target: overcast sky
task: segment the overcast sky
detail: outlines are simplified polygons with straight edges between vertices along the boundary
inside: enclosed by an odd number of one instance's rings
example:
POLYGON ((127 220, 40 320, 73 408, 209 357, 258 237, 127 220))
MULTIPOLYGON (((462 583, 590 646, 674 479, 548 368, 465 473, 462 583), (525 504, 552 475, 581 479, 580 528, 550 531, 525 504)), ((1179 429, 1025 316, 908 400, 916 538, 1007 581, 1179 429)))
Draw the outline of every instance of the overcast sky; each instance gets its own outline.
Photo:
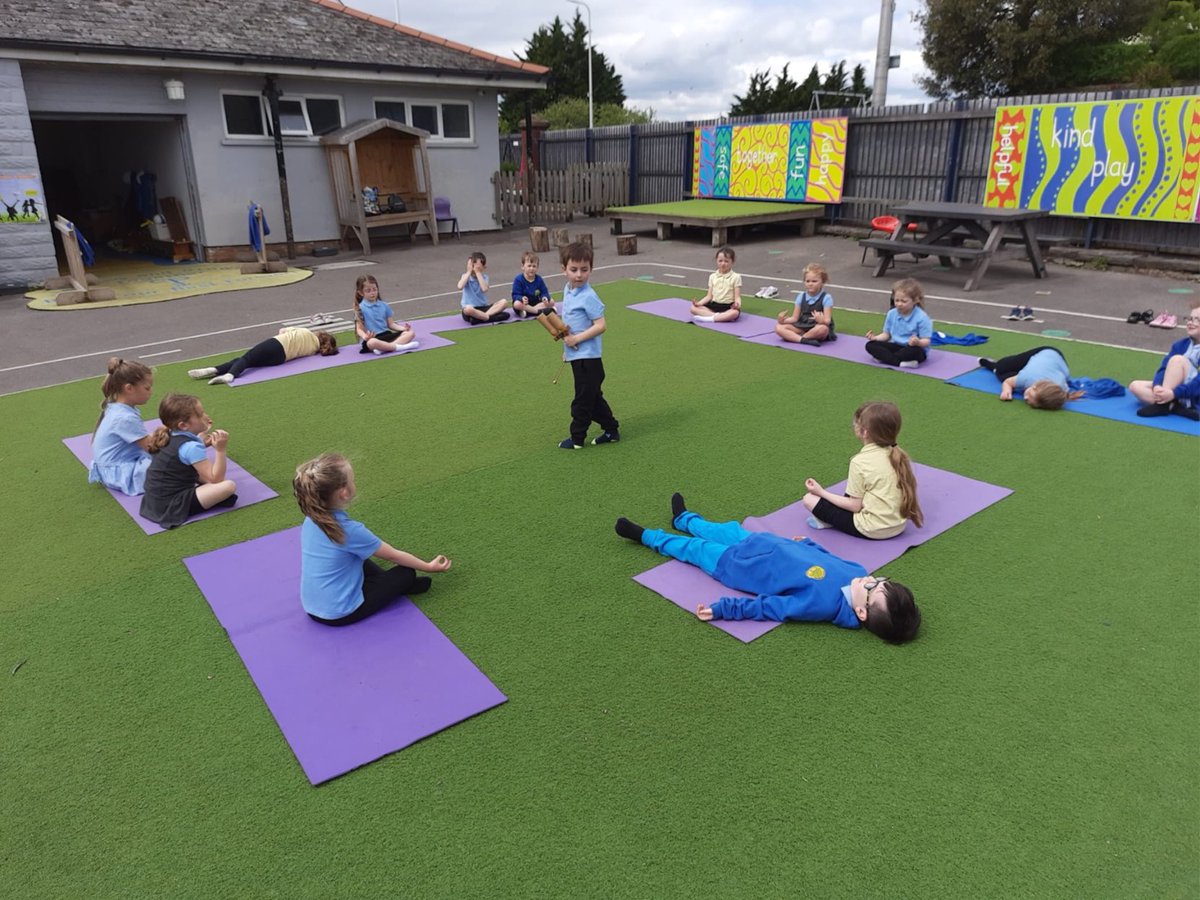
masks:
MULTIPOLYGON (((595 47, 604 53, 622 77, 629 105, 653 108, 659 121, 699 119, 726 114, 736 94, 744 94, 752 72, 769 68, 774 76, 790 61, 790 74, 800 82, 817 63, 823 76, 834 63, 846 59, 848 73, 858 64, 864 65, 868 84, 873 82, 880 9, 880 0, 828 0, 824 2, 781 0, 590 0, 595 47)), ((367 0, 345 0, 349 5, 388 19, 398 18, 405 25, 511 58, 524 50, 529 36, 557 15, 569 23, 577 9, 566 0, 367 0)), ((914 81, 924 70, 919 51, 920 33, 911 14, 921 8, 920 0, 895 0, 891 53, 901 57, 900 68, 889 71, 887 105, 924 102, 928 99, 914 81)))

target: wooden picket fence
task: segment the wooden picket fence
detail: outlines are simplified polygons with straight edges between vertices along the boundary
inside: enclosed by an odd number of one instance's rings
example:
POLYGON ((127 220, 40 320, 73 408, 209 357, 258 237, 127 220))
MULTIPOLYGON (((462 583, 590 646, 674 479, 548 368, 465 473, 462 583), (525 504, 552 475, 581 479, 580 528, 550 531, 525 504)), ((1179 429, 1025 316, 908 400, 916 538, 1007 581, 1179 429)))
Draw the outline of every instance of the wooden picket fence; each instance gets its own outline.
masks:
POLYGON ((492 176, 495 198, 494 218, 501 225, 572 221, 576 215, 602 215, 606 207, 627 205, 629 194, 629 170, 627 165, 611 163, 592 163, 571 166, 566 169, 535 171, 528 186, 520 173, 497 172, 492 176))

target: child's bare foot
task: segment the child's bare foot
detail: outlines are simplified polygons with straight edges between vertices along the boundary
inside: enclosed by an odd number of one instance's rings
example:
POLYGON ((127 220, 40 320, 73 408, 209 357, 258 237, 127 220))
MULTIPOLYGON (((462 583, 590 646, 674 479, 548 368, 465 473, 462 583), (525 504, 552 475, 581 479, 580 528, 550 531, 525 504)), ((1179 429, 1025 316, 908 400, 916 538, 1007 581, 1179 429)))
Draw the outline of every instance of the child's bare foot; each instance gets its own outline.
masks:
POLYGON ((703 621, 711 621, 713 617, 711 608, 703 604, 699 604, 697 607, 696 614, 699 619, 703 621))

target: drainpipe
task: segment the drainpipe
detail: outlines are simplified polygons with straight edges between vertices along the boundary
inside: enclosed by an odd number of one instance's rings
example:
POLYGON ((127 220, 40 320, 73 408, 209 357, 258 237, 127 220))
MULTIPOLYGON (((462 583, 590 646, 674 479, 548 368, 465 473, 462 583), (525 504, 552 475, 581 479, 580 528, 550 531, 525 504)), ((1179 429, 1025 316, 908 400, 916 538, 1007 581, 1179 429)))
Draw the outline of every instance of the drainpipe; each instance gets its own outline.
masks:
POLYGON ((274 144, 286 235, 287 258, 293 261, 296 257, 295 244, 289 194, 279 115, 279 91, 274 76, 267 75, 262 94, 267 98, 274 140, 274 144))

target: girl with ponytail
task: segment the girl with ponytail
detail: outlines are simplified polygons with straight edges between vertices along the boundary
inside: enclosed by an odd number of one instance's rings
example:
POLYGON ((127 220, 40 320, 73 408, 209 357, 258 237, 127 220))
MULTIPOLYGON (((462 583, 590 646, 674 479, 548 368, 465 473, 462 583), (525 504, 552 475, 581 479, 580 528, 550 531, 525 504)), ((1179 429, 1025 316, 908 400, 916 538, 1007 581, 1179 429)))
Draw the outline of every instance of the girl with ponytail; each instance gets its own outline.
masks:
POLYGON ((89 483, 101 483, 111 489, 133 496, 142 494, 147 470, 151 461, 148 451, 149 438, 137 408, 149 401, 153 387, 153 373, 149 367, 137 361, 113 357, 108 361, 107 374, 102 383, 103 403, 93 437, 93 459, 88 476, 89 483))
POLYGON ((890 402, 871 402, 861 405, 854 415, 854 432, 864 448, 851 459, 845 496, 830 493, 811 477, 805 481, 807 492, 801 501, 813 514, 808 520, 809 526, 818 529, 831 527, 850 535, 879 540, 893 537, 901 533, 910 519, 916 527, 923 527, 923 515, 917 497, 917 485, 909 456, 897 443, 902 421, 898 408, 890 402))
POLYGON ((319 623, 339 626, 354 623, 386 607, 401 596, 423 593, 431 587, 431 579, 415 573, 448 571, 452 562, 441 554, 427 562, 378 538, 363 524, 349 518, 345 510, 356 495, 353 468, 341 454, 326 453, 297 467, 293 482, 294 494, 305 520, 301 527, 301 604, 308 615, 319 623), (383 569, 371 560, 373 556, 396 564, 390 569, 383 569))

